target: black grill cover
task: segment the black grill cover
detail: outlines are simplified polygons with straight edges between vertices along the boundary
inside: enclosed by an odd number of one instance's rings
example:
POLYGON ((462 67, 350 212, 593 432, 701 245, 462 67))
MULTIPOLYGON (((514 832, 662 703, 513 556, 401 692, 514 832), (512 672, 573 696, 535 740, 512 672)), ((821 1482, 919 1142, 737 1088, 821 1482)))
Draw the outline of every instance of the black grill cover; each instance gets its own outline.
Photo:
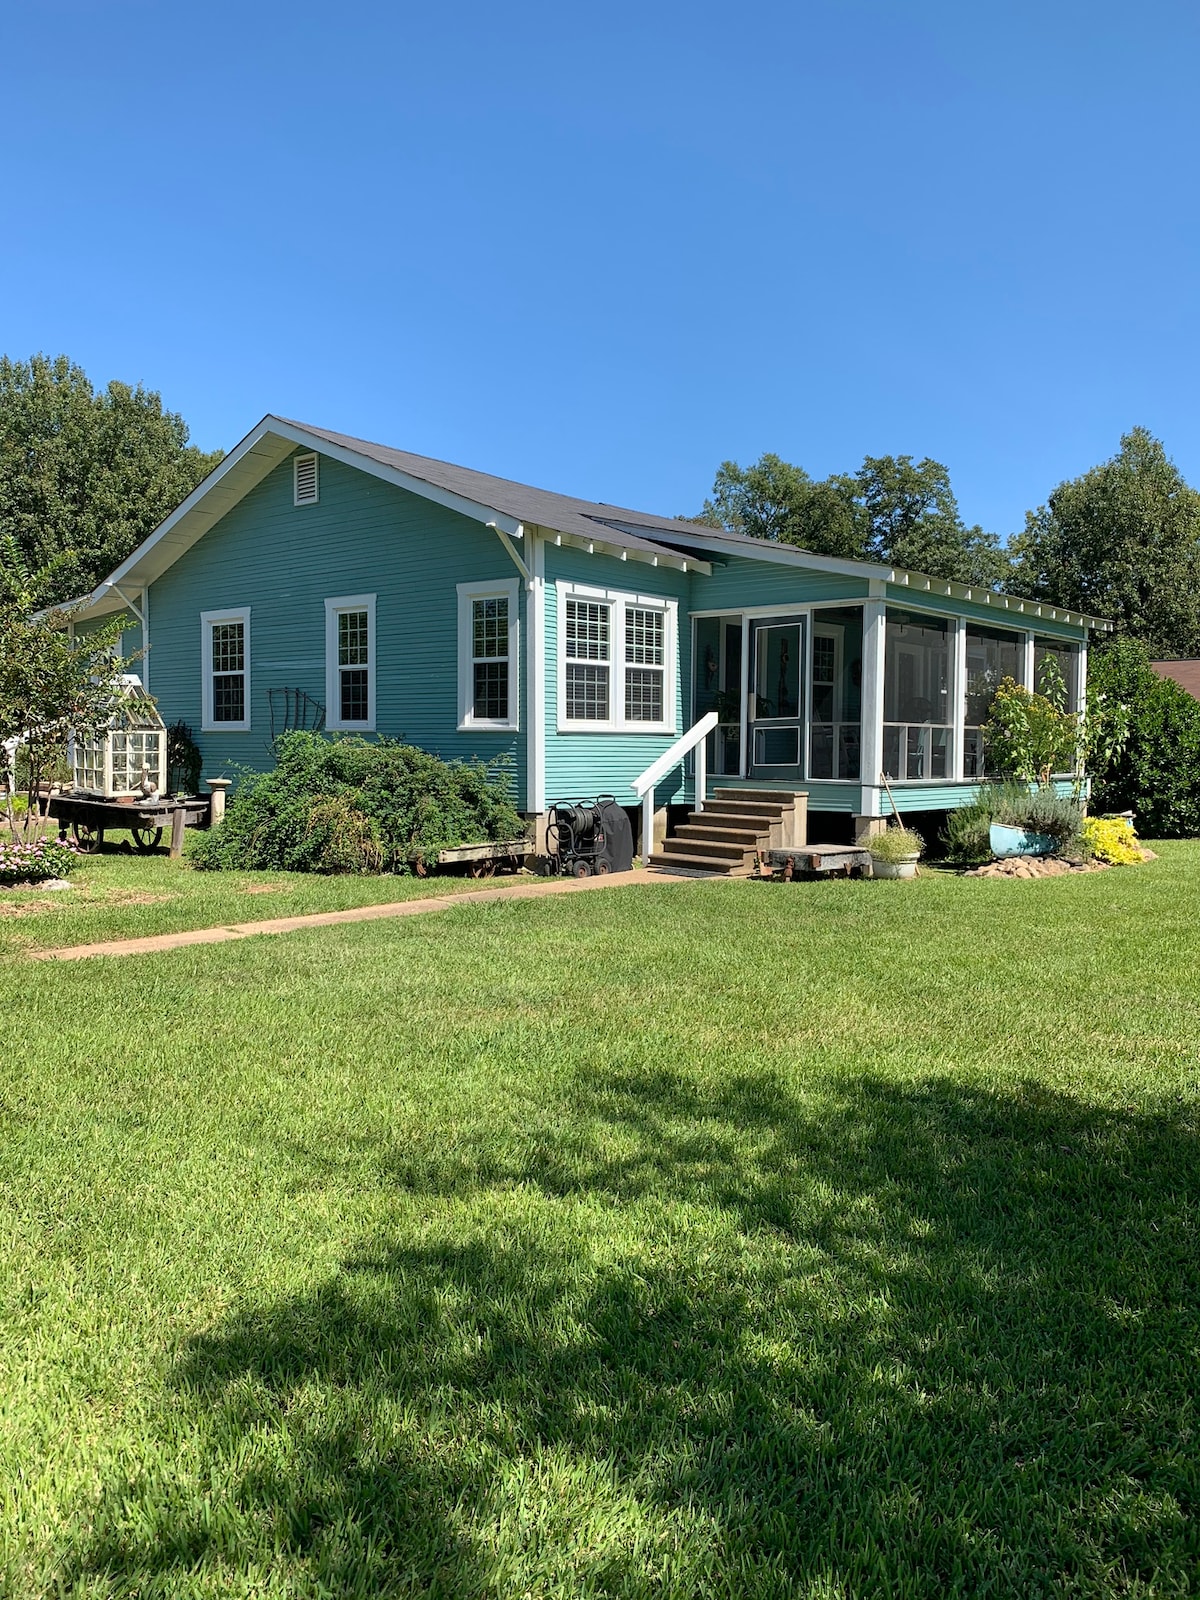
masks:
POLYGON ((603 831, 604 843, 597 855, 597 862, 606 864, 611 872, 622 872, 631 870, 633 863, 633 832, 627 811, 614 801, 608 801, 598 807, 603 831))

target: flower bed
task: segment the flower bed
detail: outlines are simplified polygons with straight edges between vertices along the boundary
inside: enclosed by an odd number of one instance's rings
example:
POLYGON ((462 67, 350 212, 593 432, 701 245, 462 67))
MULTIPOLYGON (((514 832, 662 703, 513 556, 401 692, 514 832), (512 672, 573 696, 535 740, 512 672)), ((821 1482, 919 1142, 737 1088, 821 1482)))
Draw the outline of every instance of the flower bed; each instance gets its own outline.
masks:
POLYGON ((27 841, 0 841, 0 887, 12 887, 23 884, 39 884, 51 879, 67 878, 77 864, 79 854, 72 844, 45 837, 27 841))

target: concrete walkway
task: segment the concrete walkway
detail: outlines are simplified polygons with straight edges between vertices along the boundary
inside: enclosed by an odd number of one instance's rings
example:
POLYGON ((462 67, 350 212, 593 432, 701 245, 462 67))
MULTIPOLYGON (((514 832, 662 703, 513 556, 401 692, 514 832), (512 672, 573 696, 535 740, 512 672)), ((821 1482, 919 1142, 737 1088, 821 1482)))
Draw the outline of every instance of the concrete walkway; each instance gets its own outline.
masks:
POLYGON ((636 884, 682 882, 687 880, 640 870, 581 879, 555 878, 368 906, 259 921, 223 925, 159 935, 29 952, 33 959, 59 961, 87 959, 92 957, 143 955, 198 945, 226 942, 253 936, 285 933, 303 929, 417 915, 485 901, 527 899, 549 895, 632 886, 636 884))

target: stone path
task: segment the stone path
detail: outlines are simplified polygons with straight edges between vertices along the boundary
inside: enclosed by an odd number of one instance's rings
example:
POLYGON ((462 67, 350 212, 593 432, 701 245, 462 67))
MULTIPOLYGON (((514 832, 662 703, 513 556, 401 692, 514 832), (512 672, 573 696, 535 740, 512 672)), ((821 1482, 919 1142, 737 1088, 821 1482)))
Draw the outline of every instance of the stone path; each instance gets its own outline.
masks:
POLYGON ((458 905, 497 900, 529 899, 546 895, 631 886, 635 884, 682 882, 686 880, 643 870, 582 879, 556 878, 334 911, 217 926, 160 935, 29 952, 33 959, 61 961, 106 956, 125 956, 155 953, 197 945, 219 943, 253 936, 285 933, 302 929, 408 916, 446 910, 458 905))

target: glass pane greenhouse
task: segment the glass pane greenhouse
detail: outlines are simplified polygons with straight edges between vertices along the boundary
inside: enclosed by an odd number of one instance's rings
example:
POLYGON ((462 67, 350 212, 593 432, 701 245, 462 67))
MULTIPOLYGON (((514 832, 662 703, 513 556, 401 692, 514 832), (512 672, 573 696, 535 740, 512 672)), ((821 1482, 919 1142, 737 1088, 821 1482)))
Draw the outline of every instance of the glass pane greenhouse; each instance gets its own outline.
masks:
POLYGON ((107 729, 97 734, 72 738, 72 766, 75 791, 111 798, 145 792, 151 783, 160 794, 165 791, 167 778, 166 757, 166 727, 156 705, 135 676, 122 678, 123 697, 107 729))

